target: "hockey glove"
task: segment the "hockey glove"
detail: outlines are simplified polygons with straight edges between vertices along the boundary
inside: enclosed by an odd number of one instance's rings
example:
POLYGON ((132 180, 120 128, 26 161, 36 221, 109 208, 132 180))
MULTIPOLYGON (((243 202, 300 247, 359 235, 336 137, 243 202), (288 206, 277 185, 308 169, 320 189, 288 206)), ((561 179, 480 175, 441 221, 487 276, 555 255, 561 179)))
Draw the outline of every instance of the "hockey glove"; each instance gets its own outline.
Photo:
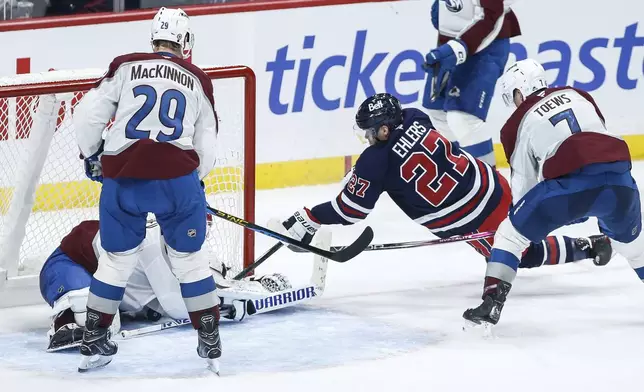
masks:
POLYGON ((422 67, 427 71, 433 69, 434 65, 439 64, 441 70, 449 71, 453 70, 456 66, 465 62, 467 58, 467 47, 464 42, 458 39, 453 39, 435 49, 430 51, 425 57, 425 62, 422 67))
POLYGON ((86 176, 93 181, 102 183, 103 177, 102 165, 100 161, 100 158, 104 150, 104 140, 98 150, 98 151, 89 157, 85 158, 81 153, 80 158, 84 160, 84 164, 86 176))
POLYGON ((313 237, 321 225, 312 215, 308 208, 304 207, 303 209, 297 211, 290 217, 286 220, 282 222, 282 224, 291 237, 309 245, 313 237))

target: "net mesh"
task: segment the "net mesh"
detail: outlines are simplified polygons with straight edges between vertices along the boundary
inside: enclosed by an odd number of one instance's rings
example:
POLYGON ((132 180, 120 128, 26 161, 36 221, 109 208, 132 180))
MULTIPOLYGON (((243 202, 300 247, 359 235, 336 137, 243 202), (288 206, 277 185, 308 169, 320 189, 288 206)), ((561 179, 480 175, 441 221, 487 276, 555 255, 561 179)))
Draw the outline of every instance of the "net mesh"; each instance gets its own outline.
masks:
MULTIPOLYGON (((47 257, 59 246, 61 239, 83 220, 98 219, 98 203, 101 184, 87 180, 79 154, 73 124, 74 109, 86 91, 55 93, 54 108, 48 123, 34 120, 47 112, 40 103, 45 96, 23 96, 0 98, 0 245, 20 242, 18 255, 8 256, 4 247, 0 250, 0 266, 19 275, 37 274, 47 257), (42 169, 34 168, 34 163, 41 154, 47 154, 42 169), (34 184, 30 189, 29 182, 33 176, 34 184), (34 204, 29 209, 31 197, 34 204), (25 218, 20 220, 21 212, 25 218)), ((239 217, 245 217, 244 204, 244 157, 245 153, 244 122, 245 101, 244 96, 244 77, 220 79, 212 74, 216 108, 220 118, 216 167, 205 180, 207 199, 211 206, 239 217)), ((214 217, 204 247, 212 264, 224 263, 234 272, 239 272, 244 266, 244 240, 242 227, 214 217)), ((101 72, 88 71, 74 74, 55 72, 0 79, 0 88, 13 85, 92 78, 100 76, 101 72)))

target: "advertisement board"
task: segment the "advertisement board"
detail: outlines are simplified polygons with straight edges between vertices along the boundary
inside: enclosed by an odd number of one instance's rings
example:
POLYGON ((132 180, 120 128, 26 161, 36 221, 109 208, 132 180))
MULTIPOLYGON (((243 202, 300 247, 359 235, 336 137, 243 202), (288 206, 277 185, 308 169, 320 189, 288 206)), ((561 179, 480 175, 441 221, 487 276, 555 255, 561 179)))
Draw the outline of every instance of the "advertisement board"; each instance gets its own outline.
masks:
MULTIPOLYGON (((354 135, 353 120, 357 107, 367 95, 384 91, 396 94, 404 105, 419 107, 426 76, 421 67, 424 55, 436 42, 436 33, 429 20, 431 1, 408 0, 218 14, 201 14, 191 18, 196 39, 193 63, 206 66, 244 64, 253 68, 257 76, 257 138, 258 184, 259 188, 325 182, 342 177, 346 156, 359 154, 364 147, 354 135), (272 168, 296 173, 287 184, 279 183, 280 172, 271 172, 272 168), (335 173, 320 180, 316 173, 332 166, 335 173), (261 180, 262 173, 272 180, 261 180)), ((591 92, 602 110, 612 131, 627 137, 635 157, 644 155, 638 133, 644 133, 644 29, 638 22, 644 11, 644 4, 635 0, 613 0, 611 6, 593 9, 585 0, 516 1, 514 7, 524 34, 513 41, 509 65, 515 60, 531 57, 543 63, 553 85, 568 84, 591 92)), ((6 76, 27 70, 37 72, 51 69, 106 68, 113 57, 131 51, 150 51, 148 18, 143 20, 0 32, 4 56, 0 57, 0 75, 6 76)), ((499 129, 510 113, 504 106, 497 90, 486 126, 497 142, 499 129)), ((215 94, 217 100, 237 98, 215 94)))

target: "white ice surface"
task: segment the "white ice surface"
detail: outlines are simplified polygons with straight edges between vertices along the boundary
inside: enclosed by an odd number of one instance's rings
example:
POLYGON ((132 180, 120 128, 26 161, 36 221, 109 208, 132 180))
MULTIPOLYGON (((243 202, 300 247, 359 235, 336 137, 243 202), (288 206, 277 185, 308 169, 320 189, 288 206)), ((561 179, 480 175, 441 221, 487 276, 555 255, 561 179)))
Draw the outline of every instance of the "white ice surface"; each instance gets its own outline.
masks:
MULTIPOLYGON (((602 269, 589 262, 520 271, 492 340, 462 332, 462 312, 468 307, 479 305, 485 262, 465 243, 406 250, 366 252, 345 264, 330 264, 325 295, 310 305, 251 318, 241 323, 225 323, 221 328, 223 346, 222 377, 210 376, 195 352, 196 338, 190 328, 122 342, 113 363, 101 371, 82 375, 74 371, 79 359, 77 353, 45 354, 48 309, 47 305, 0 310, 0 391, 187 391, 191 390, 214 391, 478 391, 644 391, 641 381, 644 346, 644 287, 621 256, 602 269)), ((312 206, 337 195, 338 185, 258 192, 257 222, 266 222, 270 216, 285 217, 303 205, 312 206)), ((384 196, 366 222, 377 233, 374 242, 406 241, 431 237, 426 231, 407 220, 389 199, 384 196)), ((294 284, 306 280, 310 271, 311 255, 295 254, 283 248, 259 270, 285 272, 294 284)), ((334 228, 334 245, 351 241, 364 226, 334 228)), ((572 235, 598 231, 591 222, 564 230, 572 235)), ((274 242, 260 235, 256 238, 258 255, 274 242)), ((644 180, 644 164, 636 164, 636 179, 644 180)))

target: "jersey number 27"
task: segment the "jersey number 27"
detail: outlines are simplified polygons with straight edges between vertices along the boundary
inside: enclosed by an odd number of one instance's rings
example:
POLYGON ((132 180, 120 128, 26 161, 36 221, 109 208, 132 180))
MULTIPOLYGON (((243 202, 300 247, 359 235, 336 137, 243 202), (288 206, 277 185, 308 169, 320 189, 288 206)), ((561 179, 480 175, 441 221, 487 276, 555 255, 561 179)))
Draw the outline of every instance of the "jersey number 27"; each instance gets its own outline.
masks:
MULTIPOLYGON (((186 99, 183 93, 174 89, 168 89, 161 96, 158 118, 162 125, 173 130, 171 134, 160 132, 156 135, 156 140, 160 142, 167 142, 180 138, 183 132, 183 120, 185 115, 186 105, 186 99), (171 115, 171 107, 173 102, 175 103, 174 107, 174 111, 171 115)), ((132 117, 128 122, 125 128, 125 134, 128 139, 149 139, 151 130, 139 130, 138 128, 141 123, 152 111, 155 106, 157 99, 157 92, 152 86, 146 85, 140 85, 133 88, 134 97, 144 96, 145 100, 142 106, 132 117)))
POLYGON ((464 154, 454 155, 452 151, 452 144, 438 132, 432 130, 421 140, 421 145, 428 152, 414 152, 405 160, 400 169, 401 177, 408 183, 415 179, 415 191, 430 204, 435 207, 439 207, 449 196, 457 186, 459 182, 447 173, 443 173, 437 181, 438 173, 438 166, 432 157, 442 143, 445 158, 453 167, 457 174, 464 176, 470 163, 464 154))

